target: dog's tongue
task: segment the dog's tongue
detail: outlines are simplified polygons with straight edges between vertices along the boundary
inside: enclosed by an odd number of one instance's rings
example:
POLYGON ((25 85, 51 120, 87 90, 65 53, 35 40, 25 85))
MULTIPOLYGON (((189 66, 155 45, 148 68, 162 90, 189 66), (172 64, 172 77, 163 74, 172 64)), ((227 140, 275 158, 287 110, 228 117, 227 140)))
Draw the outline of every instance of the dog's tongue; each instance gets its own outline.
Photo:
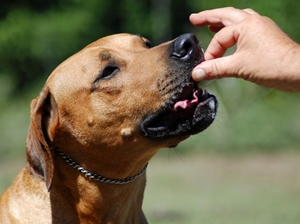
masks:
POLYGON ((179 108, 185 109, 189 107, 193 106, 193 105, 198 103, 198 98, 201 97, 202 93, 202 89, 197 89, 193 94, 193 99, 191 100, 185 100, 179 101, 175 104, 173 109, 175 110, 173 111, 178 111, 179 108))

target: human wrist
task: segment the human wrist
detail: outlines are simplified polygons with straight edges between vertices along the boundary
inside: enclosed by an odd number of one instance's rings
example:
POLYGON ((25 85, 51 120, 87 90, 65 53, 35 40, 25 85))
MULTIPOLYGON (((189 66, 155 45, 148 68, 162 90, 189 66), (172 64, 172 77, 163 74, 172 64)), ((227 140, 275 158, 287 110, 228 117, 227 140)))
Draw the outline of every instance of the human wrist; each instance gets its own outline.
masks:
POLYGON ((288 52, 285 53, 287 54, 283 56, 283 59, 281 64, 280 75, 279 80, 282 80, 283 85, 283 89, 282 90, 290 92, 300 92, 300 45, 294 42, 290 45, 288 52))

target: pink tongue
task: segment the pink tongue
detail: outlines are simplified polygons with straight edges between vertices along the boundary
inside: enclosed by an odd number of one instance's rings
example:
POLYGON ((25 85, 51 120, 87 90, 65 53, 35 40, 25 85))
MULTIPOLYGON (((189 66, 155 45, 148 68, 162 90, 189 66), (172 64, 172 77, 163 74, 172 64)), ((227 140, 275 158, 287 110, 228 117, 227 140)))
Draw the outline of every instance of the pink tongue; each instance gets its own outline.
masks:
POLYGON ((185 109, 192 106, 193 105, 198 103, 198 96, 202 94, 202 89, 197 89, 193 94, 193 99, 191 100, 184 100, 180 101, 175 104, 173 109, 176 111, 178 111, 179 108, 185 109))

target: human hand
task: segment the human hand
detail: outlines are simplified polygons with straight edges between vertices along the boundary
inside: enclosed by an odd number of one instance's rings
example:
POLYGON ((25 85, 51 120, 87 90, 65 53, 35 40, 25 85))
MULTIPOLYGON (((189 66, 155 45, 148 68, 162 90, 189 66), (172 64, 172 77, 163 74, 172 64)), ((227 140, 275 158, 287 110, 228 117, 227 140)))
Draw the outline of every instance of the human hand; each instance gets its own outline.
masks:
POLYGON ((205 61, 198 65, 194 70, 192 75, 194 80, 198 82, 204 80, 208 80, 227 77, 231 77, 242 78, 260 85, 285 91, 300 91, 300 46, 289 38, 271 19, 262 16, 250 9, 241 10, 229 7, 225 8, 204 11, 190 16, 190 20, 192 24, 199 27, 208 25, 210 30, 216 33, 210 43, 205 53, 205 61), (237 44, 236 52, 229 56, 222 57, 227 49, 237 44))

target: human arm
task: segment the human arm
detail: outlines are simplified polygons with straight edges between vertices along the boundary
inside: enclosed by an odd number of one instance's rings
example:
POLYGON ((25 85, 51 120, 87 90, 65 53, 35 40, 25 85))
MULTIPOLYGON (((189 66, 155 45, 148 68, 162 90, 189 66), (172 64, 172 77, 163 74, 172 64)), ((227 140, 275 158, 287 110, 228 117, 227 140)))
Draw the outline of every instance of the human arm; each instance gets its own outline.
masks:
POLYGON ((243 78, 244 79, 266 87, 287 91, 295 92, 300 91, 300 46, 292 40, 269 18, 262 16, 250 9, 241 10, 230 7, 204 11, 190 16, 190 20, 193 25, 200 27, 208 25, 211 31, 216 32, 205 53, 205 61, 198 65, 194 70, 192 75, 195 81, 208 80, 227 77, 243 78), (231 55, 223 57, 225 50, 235 45, 237 47, 235 53, 231 55))

